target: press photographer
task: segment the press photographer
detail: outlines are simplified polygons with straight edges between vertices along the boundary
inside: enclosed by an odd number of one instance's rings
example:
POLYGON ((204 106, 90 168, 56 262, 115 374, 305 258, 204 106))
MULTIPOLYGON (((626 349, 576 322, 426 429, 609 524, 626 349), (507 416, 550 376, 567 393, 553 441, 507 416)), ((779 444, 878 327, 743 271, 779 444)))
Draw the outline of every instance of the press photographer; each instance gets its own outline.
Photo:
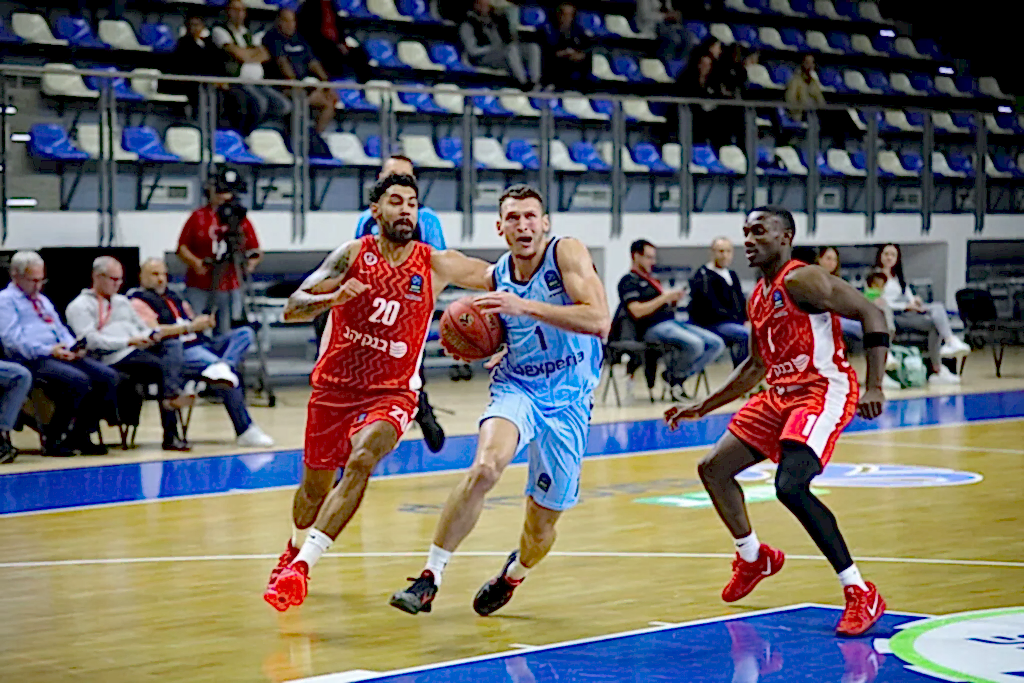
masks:
POLYGON ((206 187, 207 204, 193 212, 184 226, 179 238, 177 254, 186 265, 186 299, 196 313, 215 313, 217 322, 216 334, 228 334, 232 320, 242 316, 242 283, 248 273, 252 273, 264 257, 256 233, 237 198, 246 192, 246 185, 235 170, 227 168, 218 171, 210 180, 206 187))

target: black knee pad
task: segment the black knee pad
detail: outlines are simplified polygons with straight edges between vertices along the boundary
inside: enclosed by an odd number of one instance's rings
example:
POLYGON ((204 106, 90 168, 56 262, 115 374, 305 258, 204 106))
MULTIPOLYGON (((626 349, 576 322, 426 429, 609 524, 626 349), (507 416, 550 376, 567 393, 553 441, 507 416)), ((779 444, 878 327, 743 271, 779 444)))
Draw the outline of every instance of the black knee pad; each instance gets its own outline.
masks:
POLYGON ((776 494, 779 500, 785 504, 788 500, 795 500, 810 494, 810 481, 821 472, 821 463, 817 456, 806 444, 786 441, 782 443, 782 451, 777 469, 775 482, 776 494))

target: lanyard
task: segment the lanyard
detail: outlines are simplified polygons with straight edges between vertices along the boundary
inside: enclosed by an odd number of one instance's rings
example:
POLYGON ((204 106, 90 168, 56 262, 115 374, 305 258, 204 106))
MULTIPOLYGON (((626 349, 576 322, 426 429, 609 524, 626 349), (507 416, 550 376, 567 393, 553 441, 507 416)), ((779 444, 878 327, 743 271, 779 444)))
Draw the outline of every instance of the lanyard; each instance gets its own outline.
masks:
POLYGON ((111 315, 112 306, 111 302, 102 298, 99 298, 98 303, 98 323, 97 330, 102 329, 109 320, 111 315), (106 308, 104 311, 104 303, 106 303, 106 308))
POLYGON ((645 280, 654 287, 659 294, 662 293, 663 289, 660 281, 651 277, 646 274, 641 272, 637 269, 633 269, 632 272, 633 272, 645 280))
POLYGON ((176 321, 184 318, 172 298, 162 294, 162 298, 164 301, 170 308, 174 316, 176 321))

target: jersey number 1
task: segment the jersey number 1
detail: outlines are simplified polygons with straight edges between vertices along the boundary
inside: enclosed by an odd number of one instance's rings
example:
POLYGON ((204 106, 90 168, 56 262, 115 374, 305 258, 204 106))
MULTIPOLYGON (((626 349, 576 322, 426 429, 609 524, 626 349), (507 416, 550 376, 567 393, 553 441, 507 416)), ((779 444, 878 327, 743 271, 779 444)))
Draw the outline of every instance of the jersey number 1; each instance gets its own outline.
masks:
POLYGON ((541 350, 546 351, 548 347, 543 333, 540 327, 538 326, 534 328, 538 339, 541 350))
POLYGON ((377 309, 370 316, 369 321, 375 323, 380 323, 387 326, 393 325, 397 318, 400 307, 400 302, 386 300, 382 298, 375 298, 372 305, 377 309))

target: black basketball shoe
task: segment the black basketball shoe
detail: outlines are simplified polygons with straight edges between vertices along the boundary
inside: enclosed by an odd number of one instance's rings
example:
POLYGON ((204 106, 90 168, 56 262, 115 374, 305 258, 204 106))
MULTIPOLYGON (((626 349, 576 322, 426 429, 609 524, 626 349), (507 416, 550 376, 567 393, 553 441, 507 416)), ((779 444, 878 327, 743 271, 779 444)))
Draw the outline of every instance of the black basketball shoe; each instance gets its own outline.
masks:
POLYGON ((524 579, 516 580, 510 579, 506 574, 509 568, 518 555, 518 550, 511 553, 498 576, 491 579, 483 585, 476 595, 473 602, 473 608, 480 616, 488 616, 502 607, 509 602, 516 587, 520 585, 524 579))
POLYGON ((421 429, 426 445, 430 451, 436 453, 441 450, 445 441, 445 434, 442 428, 437 421, 433 410, 428 401, 426 392, 420 390, 419 403, 417 414, 415 418, 421 429))
POLYGON ((407 589, 395 593, 391 598, 389 604, 407 613, 414 615, 420 612, 430 613, 432 609, 432 602, 438 590, 433 573, 425 569, 418 578, 409 578, 413 583, 407 589))

